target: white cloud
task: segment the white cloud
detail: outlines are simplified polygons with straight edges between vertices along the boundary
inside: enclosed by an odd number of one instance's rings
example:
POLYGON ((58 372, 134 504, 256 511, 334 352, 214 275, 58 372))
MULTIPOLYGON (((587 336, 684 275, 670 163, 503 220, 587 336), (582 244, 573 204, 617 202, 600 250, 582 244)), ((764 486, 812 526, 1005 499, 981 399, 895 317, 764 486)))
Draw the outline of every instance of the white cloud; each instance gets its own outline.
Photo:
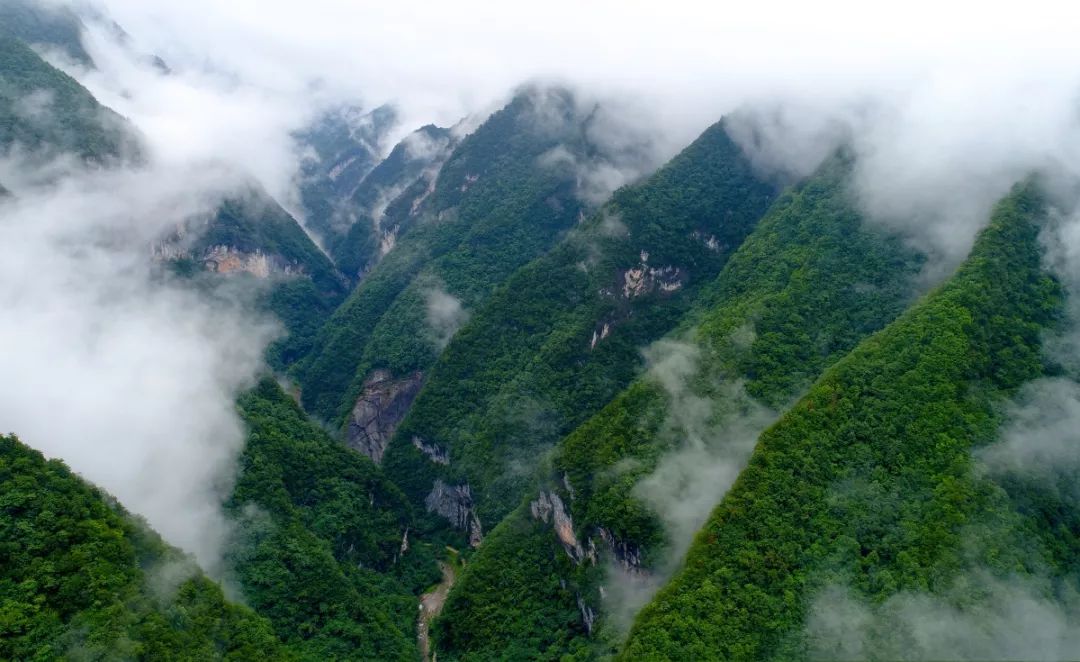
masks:
POLYGON ((17 196, 0 204, 0 304, 5 320, 0 329, 0 426, 50 456, 62 458, 77 472, 115 495, 126 507, 142 515, 171 542, 195 554, 204 567, 214 572, 229 528, 219 506, 230 487, 245 434, 234 407, 235 395, 252 380, 262 364, 262 351, 274 331, 271 325, 249 318, 242 303, 223 296, 211 298, 155 273, 150 260, 150 242, 189 217, 213 210, 230 178, 210 168, 98 172, 73 171, 56 184, 39 185, 8 177, 22 169, 6 162, 2 170, 17 196))

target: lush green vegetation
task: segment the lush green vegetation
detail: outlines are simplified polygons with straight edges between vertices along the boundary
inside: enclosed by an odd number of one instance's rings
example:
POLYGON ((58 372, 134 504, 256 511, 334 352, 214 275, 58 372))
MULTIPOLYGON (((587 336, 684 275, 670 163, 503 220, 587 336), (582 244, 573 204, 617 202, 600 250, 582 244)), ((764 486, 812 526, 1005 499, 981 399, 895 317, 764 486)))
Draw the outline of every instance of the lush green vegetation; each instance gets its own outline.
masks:
MULTIPOLYGON (((293 217, 264 192, 254 187, 245 193, 224 202, 191 247, 190 257, 174 261, 174 272, 187 277, 199 276, 203 270, 201 262, 213 247, 225 246, 246 254, 261 253, 272 263, 269 283, 250 282, 252 290, 257 292, 256 303, 259 311, 271 313, 284 326, 284 335, 267 349, 267 360, 275 370, 284 371, 311 350, 316 334, 345 295, 345 281, 328 258, 313 242, 293 217)), ((230 277, 251 278, 246 274, 234 274, 230 277)), ((208 287, 217 281, 210 277, 208 287)))
POLYGON ((425 202, 423 218, 399 239, 398 246, 369 273, 319 333, 312 354, 295 369, 307 410, 320 418, 340 423, 351 407, 367 374, 375 368, 386 368, 399 375, 427 367, 435 358, 438 348, 425 322, 424 296, 431 287, 443 288, 470 309, 488 296, 494 287, 520 266, 545 250, 577 219, 579 206, 573 196, 573 173, 538 165, 538 157, 559 144, 575 150, 583 149, 582 119, 575 117, 572 101, 566 93, 531 91, 518 96, 459 145, 440 172, 437 186, 425 202), (551 110, 557 119, 556 126, 538 127, 537 114, 551 110))
POLYGON ((1027 185, 1000 203, 967 262, 948 282, 829 370, 794 408, 762 436, 748 467, 699 533, 680 573, 639 616, 622 655, 626 659, 793 659, 807 654, 800 632, 807 605, 816 590, 837 582, 875 602, 903 590, 932 591, 945 589, 976 553, 984 567, 1003 574, 1023 572, 1025 554, 1009 553, 1010 544, 1026 544, 1007 534, 1012 511, 1003 491, 972 473, 972 447, 993 439, 999 416, 994 405, 1027 380, 1043 373, 1039 336, 1058 314, 1060 287, 1041 271, 1037 223, 1043 213, 1040 197, 1027 185), (964 544, 964 531, 985 525, 978 552, 964 544))
MULTIPOLYGON (((920 260, 899 242, 865 226, 853 207, 845 185, 849 164, 837 158, 805 184, 784 194, 727 263, 719 277, 709 285, 675 336, 695 348, 695 360, 685 395, 708 405, 701 422, 719 429, 725 418, 737 415, 738 403, 730 402, 733 383, 740 382, 751 395, 766 404, 782 404, 861 339, 891 321, 904 307, 920 260)), ((572 562, 548 525, 532 520, 528 509, 522 506, 495 530, 475 555, 452 594, 437 629, 440 658, 497 659, 502 642, 541 642, 526 659, 557 659, 574 648, 557 644, 585 630, 580 618, 567 627, 563 620, 579 598, 598 611, 604 606, 597 593, 603 567, 572 562), (546 585, 553 581, 566 588, 555 596, 501 590, 502 586, 546 585), (496 611, 503 615, 497 622, 489 616, 496 611), (532 529, 531 537, 516 532, 532 529)), ((663 453, 678 447, 689 423, 671 413, 687 406, 679 402, 650 374, 633 384, 559 444, 542 487, 562 495, 582 545, 590 538, 603 549, 600 526, 629 550, 641 554, 644 566, 654 565, 668 542, 665 529, 655 514, 634 493, 634 487, 655 468, 663 453)), ((595 637, 597 647, 607 646, 607 635, 595 637)))
POLYGON ((157 535, 122 509, 111 497, 87 484, 57 460, 47 461, 12 435, 0 439, 0 658, 11 660, 102 659, 149 660, 263 660, 289 659, 267 622, 247 608, 226 602, 219 587, 205 578, 190 559, 164 544, 157 535))
POLYGON ((70 77, 48 64, 23 42, 0 32, 0 148, 8 149, 16 145, 27 151, 53 156, 65 153, 72 153, 88 161, 100 163, 122 158, 138 157, 139 149, 134 131, 120 116, 99 104, 89 92, 70 77))
POLYGON ((497 522, 519 503, 531 479, 536 456, 599 409, 633 378, 640 366, 640 347, 674 327, 703 285, 715 277, 733 250, 741 243, 773 199, 773 188, 755 177, 747 160, 719 122, 643 184, 619 190, 610 202, 551 252, 517 271, 491 297, 441 355, 383 462, 388 474, 419 504, 437 477, 454 484, 470 483, 482 522, 497 522), (643 251, 652 267, 677 267, 679 289, 667 293, 656 287, 632 298, 623 292, 627 270, 641 268, 643 251), (449 467, 433 464, 409 442, 414 435, 448 450, 452 461, 449 467))
POLYGON ((61 50, 66 56, 84 65, 92 65, 92 61, 82 44, 83 23, 71 8, 59 5, 55 6, 33 0, 5 0, 0 6, 0 33, 16 38, 30 45, 40 45, 61 50))
POLYGON ((417 594, 440 577, 429 547, 414 542, 402 553, 402 540, 412 521, 408 502, 371 461, 337 444, 321 429, 309 422, 299 407, 273 381, 266 381, 240 399, 240 410, 251 431, 240 462, 241 469, 228 507, 238 520, 237 542, 227 558, 250 606, 270 620, 281 639, 302 659, 413 660, 418 656, 415 637, 417 594))
POLYGON ((226 246, 247 253, 259 252, 280 260, 287 266, 308 276, 320 291, 327 293, 340 293, 343 289, 343 283, 332 262, 319 249, 294 219, 278 204, 263 191, 253 188, 243 195, 226 201, 221 205, 205 231, 199 237, 193 249, 196 255, 202 255, 209 247, 226 246))
POLYGON ((313 282, 306 278, 285 277, 276 279, 270 287, 262 290, 258 299, 258 307, 273 314, 283 324, 285 335, 268 346, 266 355, 270 367, 282 373, 310 351, 319 330, 333 312, 334 305, 341 301, 341 296, 320 292, 313 282))

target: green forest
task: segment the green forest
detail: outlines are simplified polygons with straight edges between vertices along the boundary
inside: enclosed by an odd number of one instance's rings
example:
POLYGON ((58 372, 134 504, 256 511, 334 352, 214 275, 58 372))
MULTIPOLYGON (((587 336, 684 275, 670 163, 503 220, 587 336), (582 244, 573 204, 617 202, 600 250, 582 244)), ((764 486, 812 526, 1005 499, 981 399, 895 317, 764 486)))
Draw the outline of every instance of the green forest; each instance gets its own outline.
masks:
MULTIPOLYGON (((41 296, 52 327, 103 310, 84 342, 94 384, 68 380, 41 408, 93 444, 113 374, 128 368, 110 352, 141 339, 113 317, 156 315, 207 342, 206 355, 177 370, 161 355, 188 351, 180 341, 131 361, 147 398, 166 380, 214 385, 142 412, 132 406, 114 419, 155 415, 153 432, 123 440, 147 449, 210 402, 233 427, 201 427, 227 473, 203 485, 228 528, 216 561, 198 557, 155 532, 153 516, 108 480, 29 429, 0 435, 0 660, 388 660, 435 662, 641 660, 1065 659, 1080 643, 1080 515, 1073 421, 1080 411, 1076 369, 1072 187, 1059 174, 1026 165, 976 183, 987 205, 936 197, 876 207, 868 182, 880 153, 844 128, 810 167, 785 170, 768 161, 788 118, 739 109, 684 131, 642 133, 633 105, 569 85, 534 82, 520 86, 484 113, 435 125, 392 103, 342 103, 318 82, 304 88, 312 107, 291 110, 278 149, 292 161, 285 193, 245 169, 228 172, 236 185, 161 204, 160 236, 48 219, 41 269, 88 265, 69 274, 24 274, 81 295, 64 306, 41 296), (149 291, 152 302, 199 301, 206 310, 149 311, 115 307, 130 291, 149 291), (109 259, 119 281, 95 290, 95 259, 109 259), (244 347, 257 361, 233 361, 244 347)), ((66 177, 155 173, 159 145, 90 93, 114 74, 87 36, 88 23, 106 27, 130 57, 135 41, 97 10, 14 0, 0 7, 0 228, 21 218, 9 209, 65 193, 66 177)), ((237 95, 245 90, 227 71, 171 71, 160 58, 139 55, 163 86, 183 86, 203 75, 237 95)), ((30 280, 0 295, 15 310, 30 280)), ((911 173, 889 171, 898 189, 911 173)))

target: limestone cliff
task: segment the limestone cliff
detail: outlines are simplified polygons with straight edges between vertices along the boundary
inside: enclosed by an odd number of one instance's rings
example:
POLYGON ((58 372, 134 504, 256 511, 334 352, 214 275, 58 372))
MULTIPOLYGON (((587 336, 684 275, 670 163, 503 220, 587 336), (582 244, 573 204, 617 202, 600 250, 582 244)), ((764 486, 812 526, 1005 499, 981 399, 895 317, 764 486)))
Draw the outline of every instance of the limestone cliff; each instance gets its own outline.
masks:
POLYGON ((346 428, 346 442, 348 446, 368 456, 376 463, 380 463, 390 439, 418 393, 423 381, 423 373, 418 371, 401 378, 395 378, 387 370, 377 370, 372 372, 364 382, 362 391, 353 407, 346 428))

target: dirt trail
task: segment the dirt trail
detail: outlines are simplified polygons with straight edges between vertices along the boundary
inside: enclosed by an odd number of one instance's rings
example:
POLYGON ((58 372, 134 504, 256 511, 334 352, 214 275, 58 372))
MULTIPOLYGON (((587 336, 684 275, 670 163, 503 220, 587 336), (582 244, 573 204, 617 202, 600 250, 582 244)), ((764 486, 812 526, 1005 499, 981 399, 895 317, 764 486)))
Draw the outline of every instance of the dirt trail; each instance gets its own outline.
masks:
POLYGON ((419 645, 425 662, 430 662, 432 658, 430 650, 430 639, 429 634, 431 622, 438 616, 442 609, 450 590, 454 584, 456 577, 455 569, 448 563, 440 561, 439 566, 443 576, 442 581, 431 591, 422 595, 420 599, 417 635, 419 645))

